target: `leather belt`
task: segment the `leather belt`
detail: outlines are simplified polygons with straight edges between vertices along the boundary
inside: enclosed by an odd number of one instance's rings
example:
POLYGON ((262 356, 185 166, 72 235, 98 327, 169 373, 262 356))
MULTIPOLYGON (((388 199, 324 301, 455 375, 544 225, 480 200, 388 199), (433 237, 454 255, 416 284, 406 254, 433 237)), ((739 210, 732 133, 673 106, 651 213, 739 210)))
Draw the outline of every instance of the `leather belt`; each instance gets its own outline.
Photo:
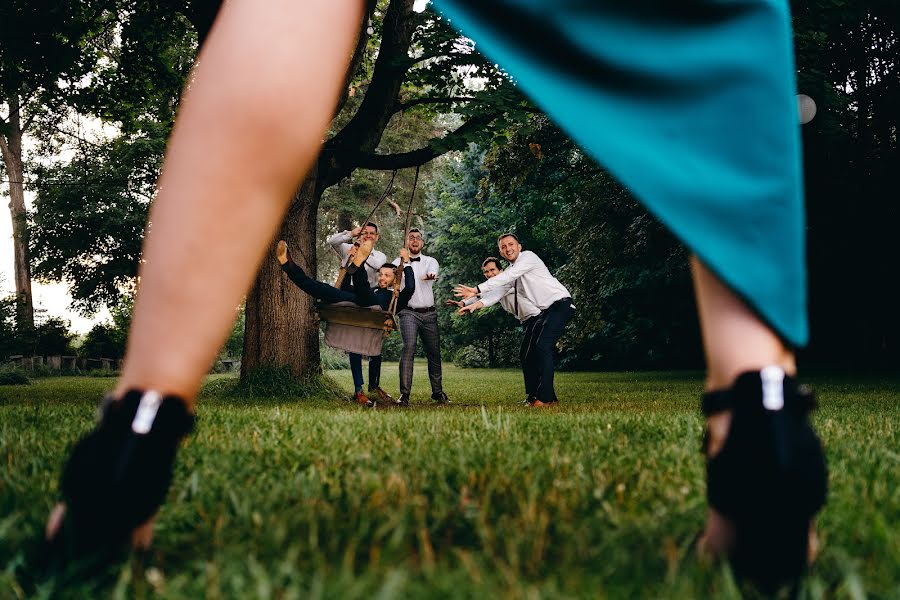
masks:
POLYGON ((429 307, 422 308, 406 307, 409 308, 409 309, 418 313, 428 313, 433 312, 437 309, 433 306, 429 307))

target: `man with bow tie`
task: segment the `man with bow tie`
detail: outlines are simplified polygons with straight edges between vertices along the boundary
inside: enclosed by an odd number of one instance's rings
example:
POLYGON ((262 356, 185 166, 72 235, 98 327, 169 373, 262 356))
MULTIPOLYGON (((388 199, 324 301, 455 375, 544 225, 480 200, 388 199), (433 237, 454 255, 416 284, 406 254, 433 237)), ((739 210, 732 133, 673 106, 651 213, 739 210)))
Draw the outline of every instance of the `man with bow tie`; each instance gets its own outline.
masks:
MULTIPOLYGON (((417 228, 411 228, 406 240, 411 266, 416 278, 415 291, 410 299, 406 308, 398 313, 400 330, 403 346, 400 361, 400 396, 396 403, 401 406, 408 406, 412 386, 414 357, 416 349, 417 339, 421 338, 428 363, 428 370, 432 393, 431 398, 435 403, 444 404, 450 402, 442 387, 442 369, 440 351, 440 340, 433 288, 439 269, 439 264, 435 258, 421 254, 424 244, 423 233, 417 228)), ((397 259, 393 264, 399 264, 397 259)))

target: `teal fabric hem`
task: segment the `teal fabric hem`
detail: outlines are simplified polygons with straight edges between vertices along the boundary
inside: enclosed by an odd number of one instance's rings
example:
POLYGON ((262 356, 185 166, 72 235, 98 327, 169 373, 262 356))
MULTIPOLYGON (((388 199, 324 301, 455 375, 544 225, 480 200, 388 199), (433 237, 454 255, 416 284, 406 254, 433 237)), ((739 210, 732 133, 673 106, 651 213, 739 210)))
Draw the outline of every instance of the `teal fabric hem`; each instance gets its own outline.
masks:
POLYGON ((699 0, 687 4, 637 0, 626 3, 518 0, 435 0, 438 7, 462 33, 476 42, 476 48, 509 72, 519 87, 586 151, 613 174, 790 345, 800 347, 807 343, 806 283, 801 165, 790 20, 785 0, 699 0))

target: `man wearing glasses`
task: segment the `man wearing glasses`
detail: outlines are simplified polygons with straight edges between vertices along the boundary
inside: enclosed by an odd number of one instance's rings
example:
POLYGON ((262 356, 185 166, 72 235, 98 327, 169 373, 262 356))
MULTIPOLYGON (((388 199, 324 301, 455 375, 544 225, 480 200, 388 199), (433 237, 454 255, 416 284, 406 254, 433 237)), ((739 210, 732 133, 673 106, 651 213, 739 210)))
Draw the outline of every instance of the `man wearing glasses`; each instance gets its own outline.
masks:
MULTIPOLYGON (((424 244, 422 232, 417 228, 411 228, 406 240, 411 266, 416 278, 415 290, 405 309, 399 312, 399 325, 403 346, 400 361, 400 396, 396 402, 400 406, 408 406, 413 378, 413 367, 417 338, 421 337, 428 363, 428 370, 432 393, 432 400, 436 403, 444 404, 450 402, 442 387, 442 373, 438 324, 433 291, 433 285, 438 273, 439 265, 435 258, 421 254, 424 244)), ((393 264, 399 264, 397 259, 393 264)))

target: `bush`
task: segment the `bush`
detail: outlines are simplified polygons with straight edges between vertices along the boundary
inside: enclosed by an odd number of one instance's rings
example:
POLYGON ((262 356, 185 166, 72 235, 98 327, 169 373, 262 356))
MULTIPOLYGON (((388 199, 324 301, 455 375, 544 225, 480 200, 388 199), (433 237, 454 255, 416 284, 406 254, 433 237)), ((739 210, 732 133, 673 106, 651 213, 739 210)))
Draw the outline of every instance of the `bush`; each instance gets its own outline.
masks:
POLYGON ((456 366, 463 368, 483 368, 488 367, 489 360, 487 350, 479 346, 470 345, 459 349, 455 354, 453 361, 456 366))
POLYGON ((4 366, 0 368, 0 385, 27 385, 31 383, 29 377, 20 369, 14 367, 4 366))
POLYGON ((326 370, 345 370, 350 368, 348 353, 330 347, 322 343, 320 346, 320 358, 322 368, 326 370))
POLYGON ((98 323, 87 333, 82 344, 79 349, 79 355, 83 357, 94 358, 120 358, 124 355, 125 341, 118 331, 114 327, 102 323, 98 323))

